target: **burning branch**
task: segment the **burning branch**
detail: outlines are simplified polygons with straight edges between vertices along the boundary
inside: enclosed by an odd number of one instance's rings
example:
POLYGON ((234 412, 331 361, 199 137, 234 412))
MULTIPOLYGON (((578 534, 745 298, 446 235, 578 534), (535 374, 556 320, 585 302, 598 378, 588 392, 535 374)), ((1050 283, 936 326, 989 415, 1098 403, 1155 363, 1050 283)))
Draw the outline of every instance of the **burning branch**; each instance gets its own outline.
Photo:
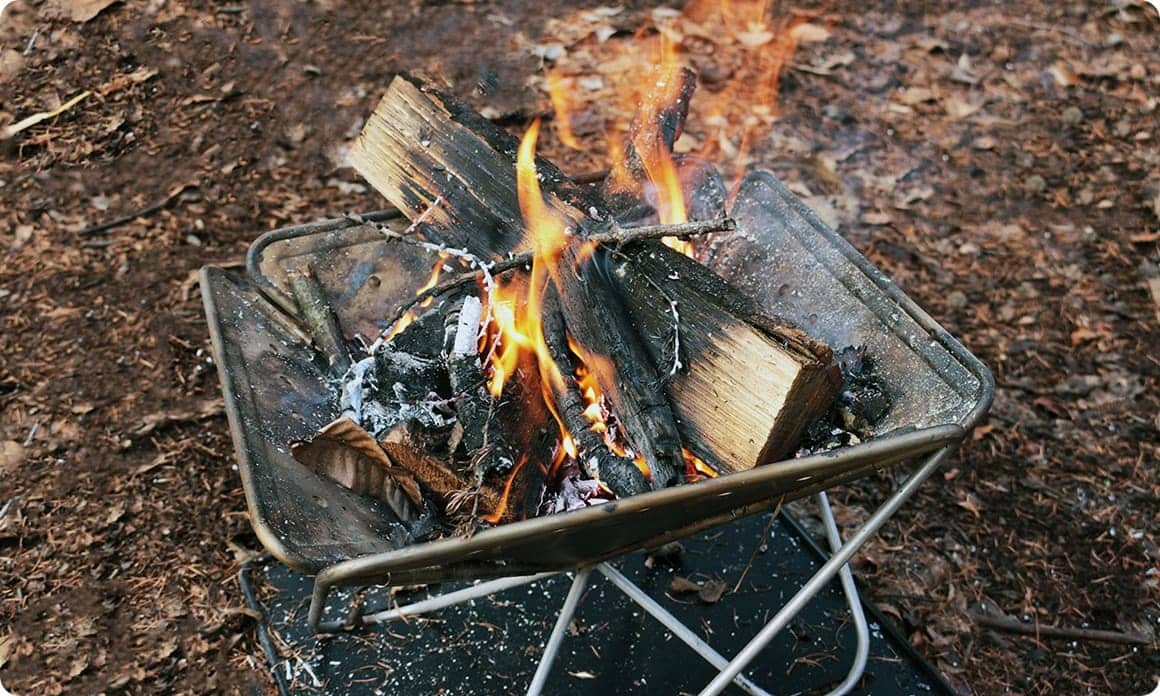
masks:
MULTIPOLYGON (((495 276, 514 270, 528 267, 534 259, 534 252, 524 252, 500 261, 486 263, 464 251, 461 257, 472 259, 472 266, 478 270, 467 271, 437 283, 416 295, 401 306, 392 317, 368 350, 368 355, 373 355, 402 319, 416 307, 431 299, 453 290, 478 281, 482 278, 489 291, 494 285, 492 281, 495 276)), ((590 234, 586 239, 597 244, 607 244, 619 247, 630 243, 671 237, 681 239, 718 232, 733 232, 737 224, 730 218, 724 217, 715 220, 686 222, 677 224, 664 224, 625 228, 613 223, 609 231, 590 234)), ((393 238, 400 234, 380 224, 378 228, 393 238)), ((445 247, 434 246, 443 251, 448 251, 445 247)))

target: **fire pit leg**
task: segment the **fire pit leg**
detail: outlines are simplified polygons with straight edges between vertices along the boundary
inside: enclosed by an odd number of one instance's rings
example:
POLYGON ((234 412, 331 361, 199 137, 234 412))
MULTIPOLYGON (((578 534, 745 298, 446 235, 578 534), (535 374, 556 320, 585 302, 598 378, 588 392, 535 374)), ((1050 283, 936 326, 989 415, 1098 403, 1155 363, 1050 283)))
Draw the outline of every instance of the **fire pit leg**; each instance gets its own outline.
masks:
MULTIPOLYGON (((603 563, 596 567, 608 579, 630 598, 661 623, 671 632, 716 668, 722 670, 729 666, 729 661, 691 630, 687 626, 619 571, 607 563, 603 563)), ((763 690, 743 675, 738 674, 734 679, 734 683, 749 694, 767 696, 768 692, 763 690)))
POLYGON ((558 618, 551 633, 532 681, 526 693, 530 696, 539 696, 544 688, 559 649, 572 619, 578 606, 580 598, 587 586, 592 571, 592 567, 585 567, 577 571, 558 618))
MULTIPOLYGON (((830 696, 835 696, 849 692, 861 678, 865 670, 869 652, 869 632, 866 618, 850 567, 848 563, 841 566, 839 577, 854 621, 857 643, 854 662, 845 679, 830 692, 830 696)), ((816 496, 827 536, 832 552, 836 553, 842 548, 842 541, 827 495, 824 491, 819 491, 816 496)))
POLYGON ((864 544, 916 491, 921 484, 937 469, 953 450, 954 446, 947 446, 933 454, 859 529, 817 572, 791 599, 782 609, 718 675, 699 695, 712 696, 721 693, 768 644, 839 571, 864 544))
MULTIPOLYGON (((377 624, 419 615, 442 609, 551 577, 559 573, 548 572, 532 575, 507 577, 475 584, 468 587, 388 610, 362 616, 354 627, 377 624)), ((321 616, 331 585, 321 584, 316 580, 314 594, 311 603, 309 616, 312 631, 324 633, 340 631, 349 627, 341 621, 327 622, 321 621, 321 616)))

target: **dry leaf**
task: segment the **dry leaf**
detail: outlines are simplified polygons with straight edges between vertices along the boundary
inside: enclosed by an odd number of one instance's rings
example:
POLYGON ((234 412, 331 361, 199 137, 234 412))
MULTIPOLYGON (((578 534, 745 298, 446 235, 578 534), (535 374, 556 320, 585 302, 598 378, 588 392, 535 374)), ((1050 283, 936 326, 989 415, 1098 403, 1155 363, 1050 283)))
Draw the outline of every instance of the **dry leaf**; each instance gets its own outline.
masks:
POLYGON ((997 144, 996 139, 990 136, 981 136, 972 141, 972 148, 979 150, 992 150, 997 144))
POLYGON ((889 213, 883 212, 867 212, 860 216, 859 220, 864 224, 875 226, 886 225, 892 222, 893 218, 889 213))
POLYGON ((14 474, 19 466, 24 462, 26 454, 24 446, 19 442, 12 440, 0 441, 0 477, 6 478, 14 474))
POLYGON ((0 636, 0 668, 3 668, 8 661, 16 642, 15 634, 7 634, 9 635, 0 636))
POLYGON ((291 449, 292 456, 301 463, 356 493, 373 497, 387 503, 401 520, 408 523, 417 519, 422 502, 418 484, 408 471, 396 465, 383 449, 366 430, 347 417, 340 417, 326 426, 308 443, 295 443, 291 449))
POLYGON ((224 403, 221 398, 204 400, 191 409, 182 409, 158 412, 146 415, 139 426, 129 434, 134 437, 142 437, 167 424, 176 423, 198 421, 221 414, 224 410, 224 403))
POLYGON ((699 599, 703 602, 709 604, 715 604, 721 599, 725 592, 726 588, 726 582, 719 580, 709 580, 703 584, 698 594, 699 599))
POLYGON ((65 17, 76 23, 85 23, 93 19, 106 9, 120 0, 50 0, 45 9, 52 15, 65 17))
POLYGON ((831 36, 831 32, 827 29, 818 25, 807 22, 798 25, 790 30, 791 37, 799 44, 816 43, 825 41, 831 36))
POLYGON ((700 584, 681 576, 674 576, 670 583, 669 592, 673 594, 700 593, 702 587, 700 584))
POLYGON ((943 99, 943 105, 948 115, 954 120, 960 120, 969 117, 978 111, 982 106, 982 101, 970 101, 953 94, 943 99))
POLYGON ((1160 278, 1149 278, 1147 282, 1154 305, 1156 312, 1157 320, 1160 321, 1160 278))
POLYGON ((1080 327, 1073 331, 1070 336, 1071 345, 1076 346, 1081 344, 1101 337, 1101 335, 1095 331, 1085 327, 1080 327))
POLYGON ((897 95, 897 100, 904 105, 913 106, 920 103, 934 101, 936 96, 933 91, 929 89, 921 87, 906 88, 897 95))
POLYGON ((980 518, 980 508, 978 499, 973 494, 967 493, 964 497, 956 502, 958 506, 972 513, 976 518, 980 518))
POLYGON ((1056 84, 1062 87, 1070 87, 1078 84, 1080 80, 1079 76, 1067 67, 1058 63, 1050 68, 1049 72, 1056 84))

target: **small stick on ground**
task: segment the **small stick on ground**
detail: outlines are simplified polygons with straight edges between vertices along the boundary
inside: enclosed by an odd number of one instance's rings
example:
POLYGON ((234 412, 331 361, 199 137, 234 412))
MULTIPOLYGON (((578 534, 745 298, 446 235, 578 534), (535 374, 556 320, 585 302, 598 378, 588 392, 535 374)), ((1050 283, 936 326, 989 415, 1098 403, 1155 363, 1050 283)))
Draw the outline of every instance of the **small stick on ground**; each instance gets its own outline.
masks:
POLYGON ((1117 643, 1122 644, 1148 645, 1152 642, 1144 635, 1109 630, 1076 628, 1056 626, 1045 626, 1032 623, 1025 623, 1013 617, 998 617, 979 614, 973 614, 974 621, 982 627, 1016 634, 1036 636, 1038 638, 1054 638, 1117 643))
POLYGON ((164 199, 135 212, 82 229, 77 234, 82 237, 91 236, 102 233, 156 213, 167 206, 179 195, 186 190, 194 186, 191 184, 182 184, 170 191, 164 199))

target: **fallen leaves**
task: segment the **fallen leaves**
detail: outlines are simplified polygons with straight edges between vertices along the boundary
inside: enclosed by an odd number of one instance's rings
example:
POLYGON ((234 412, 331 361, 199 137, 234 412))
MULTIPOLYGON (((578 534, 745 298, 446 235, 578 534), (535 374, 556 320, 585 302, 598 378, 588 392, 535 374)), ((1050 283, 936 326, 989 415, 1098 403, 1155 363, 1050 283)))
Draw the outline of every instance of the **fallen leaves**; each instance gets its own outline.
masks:
POLYGON ((20 465, 24 462, 26 455, 25 447, 19 442, 11 440, 0 441, 0 477, 5 478, 14 474, 20 465))
POLYGON ((46 10, 48 14, 67 18, 76 23, 86 23, 97 17, 104 10, 121 0, 50 0, 46 5, 46 10))
POLYGON ((716 604, 723 596, 727 588, 726 584, 723 580, 713 579, 697 582, 681 576, 674 576, 670 583, 669 593, 675 595, 696 594, 699 600, 707 604, 716 604))
POLYGON ((1150 293, 1156 313, 1157 321, 1160 321, 1160 277, 1155 277, 1147 279, 1146 283, 1150 293))

